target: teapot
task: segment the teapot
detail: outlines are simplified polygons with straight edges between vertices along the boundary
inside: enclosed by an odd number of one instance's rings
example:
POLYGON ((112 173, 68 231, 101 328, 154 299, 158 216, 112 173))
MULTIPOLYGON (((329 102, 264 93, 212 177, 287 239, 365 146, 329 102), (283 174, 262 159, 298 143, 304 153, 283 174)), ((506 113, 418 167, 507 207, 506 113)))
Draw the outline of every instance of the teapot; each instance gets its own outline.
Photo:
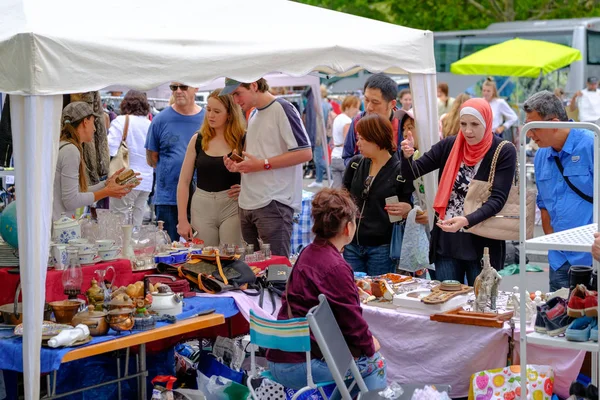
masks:
POLYGON ((67 217, 63 212, 60 218, 53 222, 53 230, 52 235, 54 243, 61 243, 68 244, 69 240, 81 238, 81 228, 77 220, 67 217))

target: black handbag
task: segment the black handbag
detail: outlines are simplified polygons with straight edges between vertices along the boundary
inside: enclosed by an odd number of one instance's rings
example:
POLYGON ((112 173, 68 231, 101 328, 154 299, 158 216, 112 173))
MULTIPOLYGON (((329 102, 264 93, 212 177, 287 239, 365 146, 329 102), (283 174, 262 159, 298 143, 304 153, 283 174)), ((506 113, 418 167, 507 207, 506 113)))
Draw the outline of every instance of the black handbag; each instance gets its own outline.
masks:
POLYGON ((260 282, 261 285, 259 301, 259 306, 263 309, 264 293, 266 290, 270 296, 273 309, 270 315, 273 315, 275 311, 275 295, 282 297, 285 291, 286 287, 292 268, 286 265, 279 265, 275 264, 268 267, 265 275, 260 282))

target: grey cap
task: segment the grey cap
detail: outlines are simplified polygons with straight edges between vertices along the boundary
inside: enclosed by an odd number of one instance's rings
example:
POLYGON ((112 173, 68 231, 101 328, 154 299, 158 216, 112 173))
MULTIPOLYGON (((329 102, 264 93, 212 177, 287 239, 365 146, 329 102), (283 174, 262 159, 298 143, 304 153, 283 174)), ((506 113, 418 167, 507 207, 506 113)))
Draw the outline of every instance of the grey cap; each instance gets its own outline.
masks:
POLYGON ((97 118, 100 118, 100 115, 94 111, 91 105, 85 102, 77 101, 69 104, 63 109, 62 116, 62 124, 70 123, 74 123, 78 121, 91 115, 93 115, 97 118))
POLYGON ((225 78, 225 86, 221 91, 219 95, 221 96, 224 95, 230 94, 238 88, 238 87, 243 83, 236 80, 229 78, 225 78))
POLYGON ((597 84, 598 82, 598 78, 593 76, 592 77, 588 77, 587 82, 588 83, 593 84, 597 84))

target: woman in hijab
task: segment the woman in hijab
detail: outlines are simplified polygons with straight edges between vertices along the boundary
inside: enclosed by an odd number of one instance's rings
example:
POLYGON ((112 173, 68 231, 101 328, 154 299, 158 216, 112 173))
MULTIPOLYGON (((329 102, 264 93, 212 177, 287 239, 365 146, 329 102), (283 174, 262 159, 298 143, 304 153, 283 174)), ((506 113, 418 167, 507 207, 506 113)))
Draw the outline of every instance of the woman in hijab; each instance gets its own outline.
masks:
POLYGON ((436 267, 436 278, 441 281, 446 280, 455 280, 463 282, 466 274, 469 285, 473 285, 475 279, 481 270, 480 262, 484 247, 490 248, 490 258, 492 266, 498 270, 503 268, 506 242, 482 237, 463 231, 497 214, 505 204, 515 175, 516 163, 516 149, 511 145, 505 145, 501 150, 498 158, 492 190, 488 201, 479 209, 468 215, 463 215, 464 203, 470 182, 474 179, 487 181, 489 176, 494 154, 502 139, 492 133, 492 111, 489 104, 486 100, 478 98, 468 100, 462 105, 460 113, 460 130, 457 135, 446 138, 438 143, 416 160, 413 160, 414 148, 414 139, 408 131, 401 145, 403 153, 402 174, 407 179, 414 179, 435 170, 440 169, 438 190, 433 205, 436 215, 434 228, 431 233, 430 260, 436 267))

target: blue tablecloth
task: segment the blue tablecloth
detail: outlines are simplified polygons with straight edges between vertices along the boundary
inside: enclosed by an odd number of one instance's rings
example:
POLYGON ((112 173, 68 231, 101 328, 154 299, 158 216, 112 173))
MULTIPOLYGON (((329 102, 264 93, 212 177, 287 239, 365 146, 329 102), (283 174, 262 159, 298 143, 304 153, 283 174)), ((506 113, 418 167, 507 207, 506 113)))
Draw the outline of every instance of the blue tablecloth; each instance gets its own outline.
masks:
MULTIPOLYGON (((222 314, 227 318, 236 315, 239 311, 233 298, 229 297, 196 297, 184 299, 184 303, 183 312, 176 318, 183 319, 192 317, 204 310, 215 309, 216 313, 222 314)), ((0 331, 0 369, 5 370, 23 371, 23 364, 22 341, 21 337, 6 339, 1 339, 2 336, 12 335, 12 331, 0 331)), ((56 370, 60 367, 62 358, 73 348, 67 348, 53 349, 42 347, 41 352, 41 358, 40 371, 44 373, 56 370)), ((108 335, 93 338, 91 342, 85 346, 96 344, 115 339, 132 334, 136 334, 136 331, 128 332, 121 332, 118 336, 114 330, 109 330, 108 335)), ((158 322, 157 327, 168 325, 167 323, 158 322)))

